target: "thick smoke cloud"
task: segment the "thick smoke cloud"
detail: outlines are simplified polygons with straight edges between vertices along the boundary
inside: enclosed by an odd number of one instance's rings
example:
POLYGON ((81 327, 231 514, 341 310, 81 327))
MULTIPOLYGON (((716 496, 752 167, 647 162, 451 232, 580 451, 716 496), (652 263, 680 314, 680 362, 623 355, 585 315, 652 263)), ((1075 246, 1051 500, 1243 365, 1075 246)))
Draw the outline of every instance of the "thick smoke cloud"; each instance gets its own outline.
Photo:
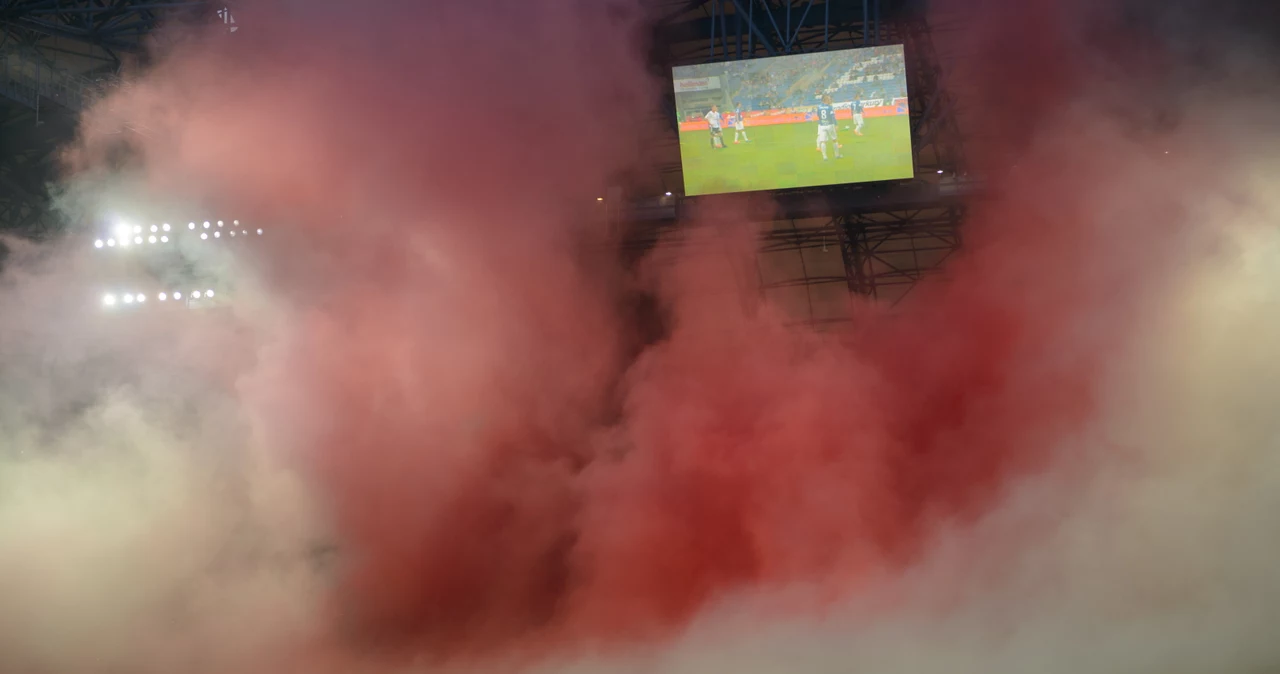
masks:
POLYGON ((488 2, 436 6, 406 2, 249 5, 235 34, 193 31, 160 50, 155 64, 85 116, 65 200, 81 208, 206 208, 271 227, 261 247, 219 269, 239 287, 230 314, 125 322, 90 319, 75 298, 92 280, 92 260, 65 250, 19 249, 2 290, 0 462, 0 669, 7 671, 503 671, 1096 672, 1258 671, 1280 660, 1267 628, 1280 612, 1269 515, 1280 492, 1273 417, 1277 234, 1269 113, 1248 48, 1186 68, 1173 17, 1142 33, 1101 7, 1068 16, 1039 1, 990 8, 977 43, 1013 45, 1023 59, 979 51, 967 86, 977 110, 974 161, 991 178, 993 196, 974 206, 964 254, 896 309, 857 304, 852 327, 837 334, 797 331, 751 287, 754 234, 734 201, 707 204, 681 237, 629 270, 614 260, 595 199, 614 176, 636 168, 639 123, 662 86, 647 73, 641 7, 617 2, 488 2), (643 326, 622 299, 639 292, 657 298, 660 329, 643 326), (1085 40, 1094 21, 1111 37, 1085 40))

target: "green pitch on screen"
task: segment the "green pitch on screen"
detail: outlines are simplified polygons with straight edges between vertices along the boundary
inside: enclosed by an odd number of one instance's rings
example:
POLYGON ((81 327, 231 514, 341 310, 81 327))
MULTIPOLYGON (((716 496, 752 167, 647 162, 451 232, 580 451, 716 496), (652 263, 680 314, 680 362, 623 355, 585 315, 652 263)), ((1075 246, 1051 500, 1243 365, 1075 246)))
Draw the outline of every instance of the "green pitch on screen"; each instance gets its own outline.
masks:
POLYGON ((829 148, 830 159, 824 161, 817 147, 817 124, 813 122, 746 127, 750 142, 733 144, 733 128, 723 130, 726 149, 712 149, 709 130, 679 132, 685 189, 687 196, 903 179, 913 177, 914 173, 911 151, 909 117, 905 115, 866 118, 862 136, 855 135, 848 120, 842 120, 838 127, 844 158, 837 159, 829 148))

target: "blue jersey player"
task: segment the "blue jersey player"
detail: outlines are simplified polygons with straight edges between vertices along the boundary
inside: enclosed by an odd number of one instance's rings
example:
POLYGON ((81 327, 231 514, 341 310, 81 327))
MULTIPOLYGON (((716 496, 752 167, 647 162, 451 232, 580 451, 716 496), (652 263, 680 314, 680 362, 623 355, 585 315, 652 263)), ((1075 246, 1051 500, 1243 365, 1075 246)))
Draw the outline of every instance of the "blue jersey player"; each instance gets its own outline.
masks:
POLYGON ((861 131, 864 125, 863 110, 863 105, 861 99, 855 99, 851 104, 851 108, 854 125, 854 133, 859 136, 863 135, 861 131))
POLYGON ((818 144, 824 161, 828 160, 828 143, 831 143, 835 158, 842 158, 841 147, 838 140, 835 111, 830 95, 823 95, 820 104, 817 108, 818 126, 818 144))

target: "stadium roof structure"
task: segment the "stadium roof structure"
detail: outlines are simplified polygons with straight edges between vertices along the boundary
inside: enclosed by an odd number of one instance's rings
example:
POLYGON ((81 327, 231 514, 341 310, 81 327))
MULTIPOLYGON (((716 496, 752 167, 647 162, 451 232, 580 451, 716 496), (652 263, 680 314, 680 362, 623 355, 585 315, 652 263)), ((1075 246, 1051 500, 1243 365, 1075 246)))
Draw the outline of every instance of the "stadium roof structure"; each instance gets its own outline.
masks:
POLYGON ((163 21, 211 18, 221 10, 220 4, 195 0, 0 0, 0 230, 36 235, 57 225, 50 215, 47 186, 55 176, 53 154, 58 147, 73 137, 79 111, 104 89, 111 86, 123 63, 130 58, 144 58, 143 39, 163 21))

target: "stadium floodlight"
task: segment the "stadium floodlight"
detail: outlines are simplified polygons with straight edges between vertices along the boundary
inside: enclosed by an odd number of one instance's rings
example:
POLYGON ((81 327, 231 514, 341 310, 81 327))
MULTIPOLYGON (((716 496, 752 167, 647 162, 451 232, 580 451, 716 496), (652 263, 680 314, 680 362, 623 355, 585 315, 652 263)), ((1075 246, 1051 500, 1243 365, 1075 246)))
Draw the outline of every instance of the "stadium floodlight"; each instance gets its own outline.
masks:
POLYGON ((154 225, 150 225, 150 231, 154 233, 158 231, 158 226, 154 225))
POLYGON ((190 296, 194 299, 200 299, 201 297, 201 292, 199 291, 194 291, 190 296))
POLYGON ((263 229, 260 228, 256 230, 258 235, 262 235, 263 233, 263 229))
POLYGON ((240 223, 239 220, 233 220, 233 226, 239 226, 240 223))
POLYGON ((205 291, 205 297, 210 298, 214 297, 214 292, 212 289, 208 289, 210 290, 205 291))
POLYGON ((160 241, 163 243, 168 243, 169 241, 169 237, 165 235, 160 236, 160 241))
POLYGON ((190 222, 188 226, 189 230, 193 230, 197 227, 196 226, 194 222, 190 222))
POLYGON ((107 240, 107 244, 105 244, 109 247, 114 247, 116 243, 115 239, 112 238, 107 240))
POLYGON ((597 197, 597 199, 595 199, 599 202, 604 200, 603 197, 597 197))
POLYGON ((180 292, 175 291, 172 296, 174 297, 172 298, 179 301, 182 297, 182 293, 180 292))
POLYGON ((136 301, 139 303, 143 303, 147 300, 145 294, 138 294, 136 297, 136 301))
POLYGON ((148 243, 153 244, 155 244, 158 240, 156 236, 153 235, 148 237, 148 243))
POLYGON ((672 196, 672 192, 668 191, 666 193, 665 191, 665 196, 669 197, 672 196))
POLYGON ((203 224, 203 228, 208 229, 211 227, 211 223, 209 221, 205 221, 203 224))
POLYGON ((158 294, 157 299, 160 301, 166 301, 167 299, 167 294, 163 292, 162 292, 158 294))
POLYGON ((203 240, 207 240, 208 238, 208 234, 206 233, 201 233, 200 238, 203 240))
POLYGON ((234 237, 238 234, 237 233, 235 230, 231 230, 230 232, 230 236, 233 237, 234 237))
POLYGON ((939 169, 938 171, 937 169, 937 174, 943 174, 944 172, 943 170, 939 169))
POLYGON ((135 225, 133 228, 133 233, 138 234, 142 232, 142 227, 139 225, 135 225))
POLYGON ((103 240, 99 239, 97 239, 94 243, 95 248, 103 248, 105 244, 103 240))
POLYGON ((164 232, 168 232, 171 230, 171 226, 167 223, 163 223, 162 225, 162 229, 164 232))
POLYGON ((134 296, 131 294, 125 294, 122 299, 125 304, 131 304, 134 300, 134 296))
POLYGON ((142 244, 143 240, 141 236, 136 236, 134 239, 134 243, 138 244, 142 244))
POLYGON ((120 239, 119 243, 121 247, 128 247, 130 244, 130 239, 127 237, 120 239))
POLYGON ((126 223, 119 223, 113 230, 117 237, 123 240, 130 238, 131 233, 131 229, 126 223))
POLYGON ((224 222, 220 220, 216 223, 218 227, 222 227, 224 226, 224 222))
POLYGON ((116 299, 115 295, 109 293, 104 295, 102 301, 105 306, 114 306, 116 303, 116 299))
POLYGON ((215 231, 214 234, 214 238, 220 238, 220 232, 215 231))

